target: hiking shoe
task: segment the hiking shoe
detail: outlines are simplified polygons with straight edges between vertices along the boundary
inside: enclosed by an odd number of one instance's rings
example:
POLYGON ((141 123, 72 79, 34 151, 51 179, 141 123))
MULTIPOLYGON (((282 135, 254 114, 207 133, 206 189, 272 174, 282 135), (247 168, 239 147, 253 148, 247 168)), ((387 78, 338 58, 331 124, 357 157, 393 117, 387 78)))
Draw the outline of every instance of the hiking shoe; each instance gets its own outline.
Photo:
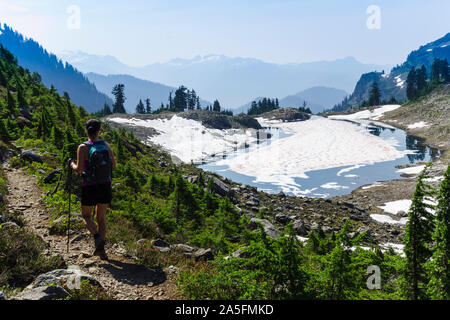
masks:
POLYGON ((105 240, 104 240, 99 237, 98 237, 94 240, 95 246, 96 247, 93 254, 93 255, 97 255, 100 256, 103 251, 104 253, 104 250, 105 240))
POLYGON ((96 250, 98 249, 103 250, 104 248, 105 242, 106 241, 101 238, 102 237, 96 237, 98 238, 94 239, 94 243, 95 243, 96 250))
POLYGON ((100 259, 103 260, 108 260, 108 257, 105 251, 106 250, 102 250, 99 254, 100 259))

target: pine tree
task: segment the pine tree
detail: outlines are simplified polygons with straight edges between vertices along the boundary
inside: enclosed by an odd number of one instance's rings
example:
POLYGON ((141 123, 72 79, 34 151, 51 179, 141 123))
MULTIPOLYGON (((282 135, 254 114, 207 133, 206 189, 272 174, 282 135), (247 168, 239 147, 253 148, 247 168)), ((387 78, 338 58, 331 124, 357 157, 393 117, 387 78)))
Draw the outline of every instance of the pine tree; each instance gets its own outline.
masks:
POLYGON ((200 110, 201 108, 200 99, 198 95, 196 98, 196 106, 197 110, 200 110))
POLYGON ((371 106, 375 106, 380 105, 380 98, 381 96, 380 91, 378 87, 378 83, 377 82, 373 82, 371 87, 369 101, 369 105, 371 106))
POLYGON ((122 84, 118 84, 113 88, 112 93, 115 97, 115 102, 113 106, 113 113, 126 113, 125 106, 124 108, 124 103, 126 99, 124 92, 124 87, 126 87, 122 84))
POLYGON ((146 104, 145 111, 146 114, 150 114, 152 113, 151 106, 151 102, 149 98, 148 97, 145 101, 146 104))
POLYGON ((66 103, 67 111, 67 118, 71 126, 74 127, 76 126, 76 117, 74 109, 71 103, 67 99, 66 103))
POLYGON ((416 71, 414 67, 412 67, 412 68, 408 74, 406 81, 407 87, 406 92, 408 100, 414 100, 417 96, 417 91, 416 82, 417 84, 416 77, 416 71))
POLYGON ((441 300, 450 300, 450 167, 449 165, 444 175, 444 179, 441 184, 438 199, 438 203, 436 211, 435 224, 435 229, 433 235, 433 239, 432 258, 430 264, 430 281, 428 285, 428 294, 432 299, 441 300))
POLYGON ((103 112, 103 116, 109 115, 113 113, 112 112, 109 105, 106 102, 104 105, 103 112))
POLYGON ((64 143, 64 133, 59 127, 59 126, 54 125, 52 128, 50 136, 51 137, 50 139, 52 143, 56 148, 60 149, 63 147, 64 143))
POLYGON ((221 111, 221 107, 219 101, 216 99, 213 104, 213 111, 215 112, 219 112, 221 111))
POLYGON ((145 107, 142 101, 143 100, 139 100, 139 102, 136 107, 136 113, 139 114, 144 114, 145 112, 145 107))
POLYGON ((426 89, 427 83, 427 74, 426 69, 424 65, 423 64, 421 68, 417 70, 416 77, 416 86, 418 93, 419 96, 423 94, 424 94, 424 90, 426 89))
POLYGON ((404 295, 409 299, 417 300, 426 298, 426 286, 429 282, 425 268, 425 264, 432 254, 429 247, 432 237, 432 223, 433 219, 432 215, 429 211, 432 205, 425 203, 425 198, 431 196, 431 187, 423 182, 427 177, 426 171, 429 165, 427 165, 423 172, 419 175, 411 206, 408 215, 408 220, 406 227, 404 241, 405 246, 404 250, 406 258, 404 274, 405 279, 404 288, 404 295))
POLYGON ((7 126, 5 125, 5 121, 4 119, 0 119, 0 137, 4 142, 8 142, 11 138, 7 129, 7 126))

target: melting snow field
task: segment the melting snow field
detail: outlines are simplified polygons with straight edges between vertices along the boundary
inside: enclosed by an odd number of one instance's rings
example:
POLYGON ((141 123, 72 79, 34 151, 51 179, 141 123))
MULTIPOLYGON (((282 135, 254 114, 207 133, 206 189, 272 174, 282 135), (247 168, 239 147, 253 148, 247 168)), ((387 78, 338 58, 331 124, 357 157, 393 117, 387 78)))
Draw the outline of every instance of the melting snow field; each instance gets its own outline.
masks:
MULTIPOLYGON (((382 139, 367 132, 364 128, 345 121, 336 121, 320 117, 314 117, 310 120, 299 122, 277 123, 271 122, 270 125, 280 128, 284 131, 293 132, 291 136, 278 140, 273 141, 270 145, 262 147, 254 151, 232 158, 219 161, 219 165, 228 165, 234 171, 244 175, 256 177, 256 182, 268 182, 282 187, 284 191, 292 191, 292 187, 295 183, 294 178, 307 178, 308 171, 347 166, 359 167, 380 162, 395 160, 403 157, 405 153, 396 149, 393 145, 382 139)), ((321 187, 334 189, 342 187, 332 182, 321 187)), ((351 168, 341 170, 340 174, 351 170, 351 168)))
POLYGON ((161 146, 184 162, 199 162, 213 155, 221 155, 224 153, 232 151, 236 148, 240 148, 244 147, 246 143, 251 143, 256 142, 255 130, 250 129, 246 130, 232 129, 227 130, 211 129, 207 128, 197 121, 182 118, 175 115, 169 120, 165 119, 145 120, 136 119, 112 118, 109 120, 114 122, 143 127, 150 127, 156 129, 160 134, 148 138, 148 140, 161 146))

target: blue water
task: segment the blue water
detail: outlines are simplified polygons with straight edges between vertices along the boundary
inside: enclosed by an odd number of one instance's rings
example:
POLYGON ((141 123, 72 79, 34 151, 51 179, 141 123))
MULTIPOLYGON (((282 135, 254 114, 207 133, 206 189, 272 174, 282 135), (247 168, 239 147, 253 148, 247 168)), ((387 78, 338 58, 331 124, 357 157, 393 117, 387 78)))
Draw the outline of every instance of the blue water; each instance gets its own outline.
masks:
MULTIPOLYGON (((395 139, 399 144, 394 147, 400 151, 409 150, 415 150, 416 154, 408 154, 403 157, 393 161, 380 162, 370 165, 366 165, 338 175, 339 171, 354 166, 339 167, 306 172, 307 178, 295 178, 295 185, 290 186, 288 190, 272 183, 259 183, 255 181, 255 177, 248 176, 240 174, 229 169, 228 165, 218 165, 217 162, 222 159, 228 157, 233 157, 244 152, 250 152, 255 149, 269 144, 276 139, 282 139, 292 134, 277 128, 266 128, 265 132, 270 133, 269 139, 261 139, 255 144, 251 145, 245 150, 236 150, 230 154, 223 154, 216 160, 198 165, 198 167, 204 170, 216 173, 224 177, 239 183, 255 186, 260 190, 270 193, 278 193, 282 191, 287 194, 294 195, 301 195, 301 193, 309 197, 318 197, 325 198, 347 194, 359 187, 377 182, 402 178, 396 166, 408 164, 412 164, 422 161, 431 161, 440 156, 439 150, 431 148, 425 145, 422 139, 406 134, 403 130, 383 127, 373 124, 367 126, 363 126, 368 132, 385 140, 395 139), (335 188, 327 188, 321 187, 330 183, 334 183, 335 188), (347 175, 353 175, 355 176, 344 177, 347 175)), ((354 121, 354 125, 360 126, 362 125, 354 121)))

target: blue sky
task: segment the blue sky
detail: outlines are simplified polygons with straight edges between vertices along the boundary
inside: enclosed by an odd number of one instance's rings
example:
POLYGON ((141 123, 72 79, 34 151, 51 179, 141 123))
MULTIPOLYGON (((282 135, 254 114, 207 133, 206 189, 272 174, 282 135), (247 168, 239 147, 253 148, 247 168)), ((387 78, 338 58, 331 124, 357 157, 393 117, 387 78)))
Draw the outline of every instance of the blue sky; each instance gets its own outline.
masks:
POLYGON ((128 65, 140 66, 155 62, 164 62, 174 58, 190 58, 211 53, 224 55, 256 58, 269 62, 281 63, 329 60, 352 56, 365 63, 388 64, 402 63, 409 52, 450 32, 450 0, 322 0, 183 0, 130 0, 126 1, 104 0, 0 0, 0 21, 5 22, 25 35, 34 38, 50 51, 56 53, 66 50, 79 50, 94 54, 111 54, 128 65), (371 30, 365 25, 369 15, 366 11, 371 4, 380 7, 381 21, 380 29, 371 30), (80 8, 80 29, 71 30, 66 26, 70 15, 67 11, 72 4, 80 8))

